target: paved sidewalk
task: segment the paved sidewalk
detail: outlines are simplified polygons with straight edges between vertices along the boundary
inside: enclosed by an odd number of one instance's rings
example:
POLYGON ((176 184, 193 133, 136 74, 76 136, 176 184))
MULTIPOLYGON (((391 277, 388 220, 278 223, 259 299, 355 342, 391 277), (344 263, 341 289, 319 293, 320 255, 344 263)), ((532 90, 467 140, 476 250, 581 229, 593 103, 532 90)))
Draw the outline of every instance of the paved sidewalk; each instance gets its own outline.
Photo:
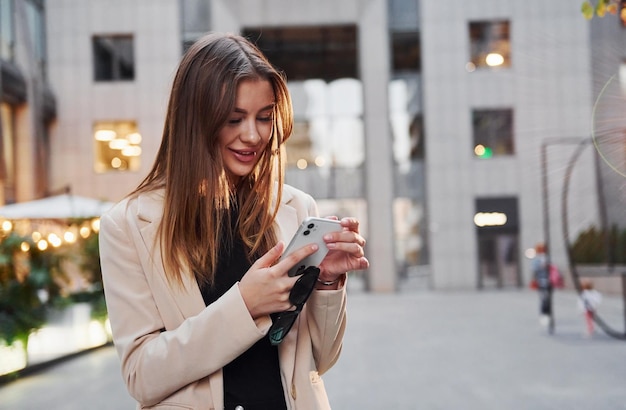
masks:
MULTIPOLYGON (((473 292, 438 292, 414 290, 391 294, 369 294, 349 289, 349 325, 343 353, 338 363, 323 377, 334 409, 344 410, 393 409, 505 409, 509 410, 576 409, 626 409, 626 342, 611 338, 600 332, 590 339, 583 336, 584 322, 576 307, 576 294, 564 291, 555 294, 556 333, 550 337, 538 324, 538 295, 528 290, 513 290, 473 292)), ((14 410, 133 409, 135 403, 128 397, 121 379, 117 357, 112 347, 105 347, 69 360, 0 387, 0 409, 14 410)), ((621 298, 605 298, 600 314, 623 332, 623 308, 621 298)))
MULTIPOLYGON (((626 343, 599 333, 590 338, 585 338, 583 319, 576 307, 576 295, 569 292, 556 292, 555 299, 556 332, 551 336, 538 324, 538 296, 532 291, 505 291, 480 292, 416 292, 392 295, 351 294, 348 331, 345 341, 345 349, 339 362, 324 378, 335 409, 508 409, 626 409, 626 343)), ((607 298, 601 309, 608 320, 624 331, 622 300, 607 298)))

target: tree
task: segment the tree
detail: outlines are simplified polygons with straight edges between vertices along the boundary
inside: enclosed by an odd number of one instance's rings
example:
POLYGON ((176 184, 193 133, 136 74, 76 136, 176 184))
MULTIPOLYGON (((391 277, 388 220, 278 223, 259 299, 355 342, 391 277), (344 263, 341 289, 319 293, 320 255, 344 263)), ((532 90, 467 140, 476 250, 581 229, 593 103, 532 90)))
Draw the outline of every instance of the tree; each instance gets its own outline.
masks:
POLYGON ((584 17, 589 20, 596 16, 603 18, 607 13, 615 15, 619 14, 620 19, 624 24, 626 21, 626 0, 597 0, 594 5, 591 0, 585 0, 581 6, 581 11, 584 17))

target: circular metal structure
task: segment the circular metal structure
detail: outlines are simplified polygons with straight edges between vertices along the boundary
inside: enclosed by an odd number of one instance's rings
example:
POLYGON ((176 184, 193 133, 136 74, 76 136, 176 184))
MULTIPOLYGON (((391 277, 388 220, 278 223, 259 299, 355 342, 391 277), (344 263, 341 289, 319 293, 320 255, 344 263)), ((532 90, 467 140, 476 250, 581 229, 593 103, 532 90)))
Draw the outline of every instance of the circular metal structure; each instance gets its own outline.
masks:
MULTIPOLYGON (((562 210, 561 214, 562 218, 562 223, 563 237, 569 265, 574 285, 579 295, 582 291, 581 274, 576 263, 574 261, 568 225, 568 217, 569 213, 568 200, 569 189, 572 175, 575 166, 582 153, 589 145, 593 141, 589 138, 580 142, 569 160, 565 173, 562 194, 562 210)), ((626 270, 622 272, 616 271, 610 260, 606 267, 606 271, 600 276, 614 277, 621 276, 622 288, 622 299, 624 303, 624 319, 625 325, 624 330, 618 330, 611 326, 598 314, 594 314, 594 320, 602 330, 610 336, 622 340, 626 340, 626 270)), ((605 212, 605 199, 602 190, 602 183, 597 165, 598 163, 597 157, 599 153, 594 151, 596 163, 596 182, 598 185, 598 192, 601 215, 605 212)), ((601 217, 601 232, 608 232, 607 221, 605 217, 601 217)))

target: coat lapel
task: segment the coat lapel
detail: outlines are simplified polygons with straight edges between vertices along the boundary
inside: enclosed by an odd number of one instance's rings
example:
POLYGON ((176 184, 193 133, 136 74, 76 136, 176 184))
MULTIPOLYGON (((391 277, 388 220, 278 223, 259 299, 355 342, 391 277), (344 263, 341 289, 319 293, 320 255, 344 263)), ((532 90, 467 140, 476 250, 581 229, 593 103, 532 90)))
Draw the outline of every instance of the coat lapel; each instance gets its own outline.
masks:
POLYGON ((275 224, 277 239, 285 242, 285 246, 287 246, 292 237, 295 233, 299 225, 297 210, 293 206, 289 205, 294 195, 288 190, 283 190, 283 193, 280 206, 276 217, 275 224))
POLYGON ((154 277, 153 280, 162 281, 165 288, 169 290, 182 315, 182 320, 199 314, 205 307, 201 293, 194 276, 190 274, 183 273, 182 278, 182 286, 169 286, 162 262, 162 257, 160 243, 157 236, 159 226, 162 216, 164 191, 159 191, 151 193, 139 195, 138 204, 137 216, 140 226, 140 230, 144 244, 154 262, 152 265, 154 277))
MULTIPOLYGON (((138 199, 138 205, 137 216, 145 249, 149 252, 153 261, 153 265, 155 280, 159 280, 167 284, 167 279, 163 266, 160 262, 162 256, 157 235, 159 225, 161 221, 163 208, 164 193, 162 190, 145 194, 141 194, 138 199)), ((194 277, 190 274, 184 274, 182 286, 165 286, 169 289, 184 319, 199 314, 205 307, 200 290, 194 277)), ((284 190, 274 226, 276 230, 278 240, 284 241, 286 247, 299 226, 298 211, 290 205, 293 195, 289 190, 284 190)))

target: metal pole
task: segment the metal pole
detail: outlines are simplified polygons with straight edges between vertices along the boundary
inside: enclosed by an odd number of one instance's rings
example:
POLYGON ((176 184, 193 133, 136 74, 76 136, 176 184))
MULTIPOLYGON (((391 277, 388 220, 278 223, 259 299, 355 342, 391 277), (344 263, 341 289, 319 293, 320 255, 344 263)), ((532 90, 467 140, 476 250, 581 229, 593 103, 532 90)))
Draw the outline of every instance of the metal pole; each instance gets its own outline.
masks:
POLYGON ((544 235, 544 242, 546 249, 546 263, 550 264, 550 226, 549 203, 548 186, 547 163, 547 150, 548 142, 544 142, 541 147, 541 166, 542 188, 543 219, 544 223, 543 225, 544 235))

